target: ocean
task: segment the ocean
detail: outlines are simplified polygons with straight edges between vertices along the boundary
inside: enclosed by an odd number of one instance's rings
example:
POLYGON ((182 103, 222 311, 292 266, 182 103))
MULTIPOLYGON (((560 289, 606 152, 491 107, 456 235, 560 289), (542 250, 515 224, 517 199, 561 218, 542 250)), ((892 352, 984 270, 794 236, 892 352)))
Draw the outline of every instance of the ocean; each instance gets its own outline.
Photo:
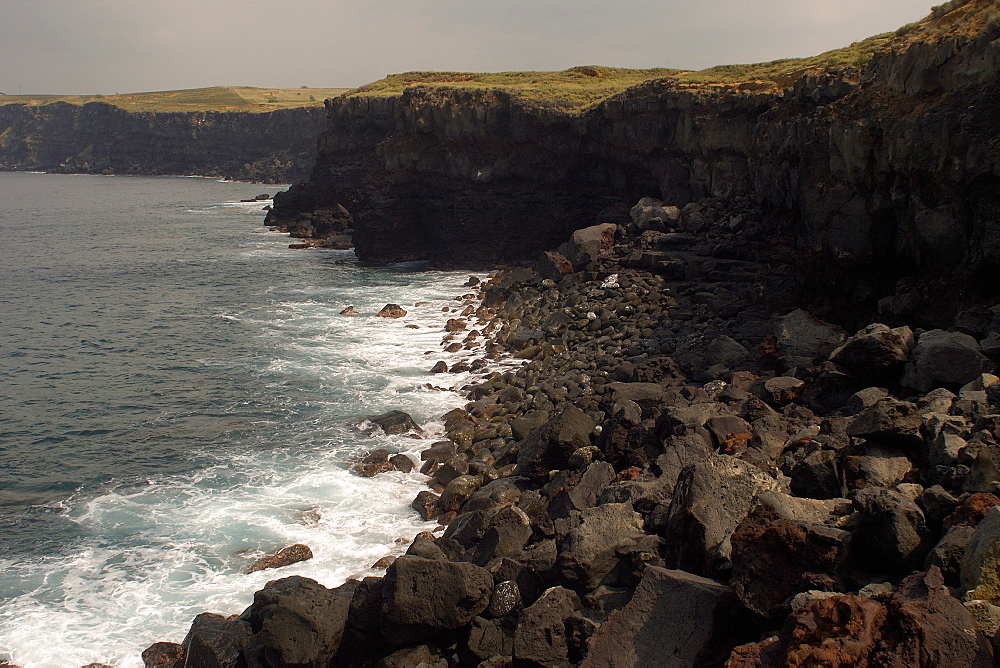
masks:
POLYGON ((432 271, 416 263, 380 268, 361 266, 351 251, 288 250, 289 238, 262 227, 264 202, 240 202, 276 187, 204 179, 0 173, 0 659, 28 668, 79 666, 95 661, 121 667, 141 666, 140 652, 155 641, 180 641, 199 612, 241 613, 266 581, 290 575, 309 576, 330 587, 366 573, 379 557, 403 551, 415 533, 434 526, 419 520, 408 504, 425 485, 423 475, 390 472, 365 480, 348 472, 351 459, 377 446, 416 455, 441 432, 440 415, 465 401, 454 389, 469 381, 465 375, 430 375, 429 367, 442 358, 443 324, 470 274, 432 271), (394 409, 408 411, 427 431, 424 440, 369 434, 357 426, 361 417, 394 409), (251 559, 295 543, 310 545, 314 559, 279 570, 242 574, 251 559), (399 321, 373 317, 385 303, 398 303, 410 313, 399 321), (348 305, 357 308, 357 316, 338 315, 348 305))

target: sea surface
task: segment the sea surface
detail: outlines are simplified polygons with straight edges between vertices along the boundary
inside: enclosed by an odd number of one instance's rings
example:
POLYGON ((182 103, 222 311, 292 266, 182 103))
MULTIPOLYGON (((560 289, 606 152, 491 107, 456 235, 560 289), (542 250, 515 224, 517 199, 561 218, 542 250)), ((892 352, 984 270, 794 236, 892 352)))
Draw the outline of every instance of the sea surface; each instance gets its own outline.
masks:
POLYGON ((332 587, 366 572, 382 555, 400 553, 416 532, 430 528, 408 506, 423 484, 423 475, 391 472, 366 480, 348 473, 350 459, 376 446, 415 454, 429 441, 367 434, 357 423, 363 416, 398 408, 410 412, 433 439, 441 414, 463 402, 456 392, 427 388, 428 383, 462 385, 466 378, 427 373, 441 355, 442 324, 469 274, 432 271, 415 264, 378 268, 360 266, 351 251, 288 250, 289 238, 262 227, 264 202, 240 202, 276 187, 204 179, 0 173, 0 658, 27 668, 80 666, 95 661, 122 667, 141 666, 140 651, 157 640, 180 642, 199 612, 241 613, 259 588, 272 579, 297 573, 332 587), (309 544, 316 558, 284 569, 242 574, 250 559, 295 543, 309 544), (373 317, 385 303, 400 303, 410 314, 399 321, 373 317), (337 315, 352 304, 360 316, 337 315))

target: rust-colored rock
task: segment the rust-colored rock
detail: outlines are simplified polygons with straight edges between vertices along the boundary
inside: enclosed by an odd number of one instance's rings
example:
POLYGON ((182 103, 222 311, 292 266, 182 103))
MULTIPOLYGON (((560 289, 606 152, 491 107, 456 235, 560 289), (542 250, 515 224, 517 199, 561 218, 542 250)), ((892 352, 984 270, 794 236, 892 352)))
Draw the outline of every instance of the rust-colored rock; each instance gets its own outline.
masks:
POLYGON ((378 317, 391 318, 395 319, 407 315, 407 311, 397 304, 388 304, 375 315, 378 317))
POLYGON ((976 527, 993 506, 1000 505, 1000 499, 991 493, 980 492, 972 495, 967 499, 950 515, 943 520, 943 528, 944 532, 955 526, 967 526, 976 527))
POLYGON ((249 566, 244 572, 248 574, 267 569, 282 567, 313 558, 313 553, 309 547, 303 544, 296 544, 291 546, 284 548, 275 554, 266 556, 259 559, 249 566))

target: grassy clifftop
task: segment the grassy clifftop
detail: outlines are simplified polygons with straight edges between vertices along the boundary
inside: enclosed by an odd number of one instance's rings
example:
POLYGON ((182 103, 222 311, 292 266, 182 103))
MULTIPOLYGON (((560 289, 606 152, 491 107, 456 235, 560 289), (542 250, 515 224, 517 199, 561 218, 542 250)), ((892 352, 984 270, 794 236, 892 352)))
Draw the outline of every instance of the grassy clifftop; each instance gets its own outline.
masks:
POLYGON ((0 104, 24 103, 34 105, 43 105, 59 101, 75 104, 83 104, 93 101, 101 101, 134 112, 182 112, 205 111, 230 112, 265 112, 280 109, 316 106, 321 106, 324 99, 341 94, 351 89, 308 88, 288 89, 241 87, 211 87, 194 89, 126 94, 82 96, 76 95, 61 96, 49 95, 0 95, 0 104))
POLYGON ((700 71, 687 71, 667 68, 629 69, 598 66, 583 66, 555 72, 511 72, 489 73, 447 72, 410 72, 392 75, 349 92, 347 96, 383 96, 399 94, 409 87, 420 86, 485 90, 500 89, 531 100, 577 112, 581 112, 634 85, 652 79, 669 78, 679 86, 737 88, 756 90, 779 90, 790 86, 802 76, 839 67, 863 68, 874 55, 882 51, 903 48, 916 41, 929 41, 978 33, 990 21, 1000 17, 1000 8, 995 0, 953 0, 935 8, 921 21, 904 26, 894 32, 877 35, 844 47, 806 58, 781 59, 763 63, 714 66, 700 71))

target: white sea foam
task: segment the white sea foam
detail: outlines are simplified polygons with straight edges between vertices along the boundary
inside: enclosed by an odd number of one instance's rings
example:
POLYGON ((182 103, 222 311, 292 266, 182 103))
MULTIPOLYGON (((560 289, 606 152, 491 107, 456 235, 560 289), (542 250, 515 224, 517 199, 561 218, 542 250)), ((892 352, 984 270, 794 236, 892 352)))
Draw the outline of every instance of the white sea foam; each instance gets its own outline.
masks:
MULTIPOLYGON (((443 321, 457 314, 441 310, 462 307, 452 298, 469 291, 461 285, 468 274, 388 274, 373 273, 368 286, 325 283, 273 289, 276 300, 242 310, 215 313, 218 320, 250 327, 272 357, 258 364, 261 387, 282 390, 272 416, 224 427, 248 433, 245 440, 232 437, 223 449, 207 446, 197 455, 205 465, 190 473, 116 482, 98 491, 84 490, 47 508, 74 523, 80 537, 62 552, 34 558, 0 561, 3 603, 0 607, 0 657, 26 668, 77 666, 99 661, 123 668, 141 666, 140 651, 157 640, 181 641, 194 615, 207 610, 228 614, 241 612, 267 581, 296 573, 332 587, 365 574, 381 556, 401 553, 415 533, 432 526, 419 520, 408 504, 426 481, 422 475, 393 472, 363 480, 346 469, 351 458, 374 446, 414 454, 443 431, 435 419, 464 400, 457 393, 426 389, 428 383, 458 387, 468 381, 469 374, 431 376, 426 372, 436 360, 475 356, 476 351, 442 354, 443 321), (369 436, 353 424, 364 415, 398 408, 410 412, 426 429, 425 439, 369 436), (252 558, 294 543, 309 544, 315 558, 283 569, 242 574, 252 558), (373 315, 388 302, 399 303, 410 313, 399 321, 373 315), (339 310, 353 304, 361 315, 341 317, 339 310)), ((256 249, 241 254, 249 261, 281 258, 300 262, 302 256, 283 248, 287 236, 260 235, 247 242, 256 249)), ((358 272, 348 251, 312 251, 345 265, 345 272, 358 272)), ((189 429, 206 429, 196 413, 189 429)), ((186 427, 183 421, 169 423, 173 434, 186 427)), ((206 367, 226 360, 203 360, 206 367)))

